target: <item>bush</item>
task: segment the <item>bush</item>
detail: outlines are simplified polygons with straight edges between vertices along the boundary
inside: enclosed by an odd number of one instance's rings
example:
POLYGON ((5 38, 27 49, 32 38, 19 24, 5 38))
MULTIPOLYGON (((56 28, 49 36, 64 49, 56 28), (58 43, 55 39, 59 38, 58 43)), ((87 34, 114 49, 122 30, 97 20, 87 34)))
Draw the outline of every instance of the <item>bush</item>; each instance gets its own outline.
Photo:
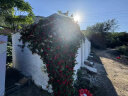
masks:
POLYGON ((122 46, 116 47, 116 51, 123 55, 124 55, 128 56, 128 46, 124 45, 122 46))
POLYGON ((7 53, 6 66, 7 69, 11 67, 12 63, 12 36, 10 35, 8 35, 7 50, 7 53))
POLYGON ((12 36, 10 35, 8 35, 8 39, 7 48, 7 63, 12 63, 12 36))
POLYGON ((117 33, 117 32, 112 33, 108 32, 106 35, 105 40, 106 46, 109 48, 114 48, 120 46, 127 45, 128 43, 128 33, 124 32, 117 33))

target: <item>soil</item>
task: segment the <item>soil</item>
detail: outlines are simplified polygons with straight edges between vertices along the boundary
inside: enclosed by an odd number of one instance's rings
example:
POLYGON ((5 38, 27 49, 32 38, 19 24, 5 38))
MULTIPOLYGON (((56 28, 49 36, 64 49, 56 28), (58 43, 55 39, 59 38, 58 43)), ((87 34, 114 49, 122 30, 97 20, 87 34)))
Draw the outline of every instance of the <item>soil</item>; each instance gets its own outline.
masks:
POLYGON ((99 96, 128 96, 128 59, 123 58, 119 59, 117 59, 115 58, 119 55, 113 50, 109 49, 105 50, 93 50, 93 51, 95 54, 94 58, 95 64, 94 62, 94 67, 97 68, 98 72, 97 76, 96 74, 94 81, 93 79, 93 83, 97 84, 98 87, 99 85, 99 89, 100 93, 99 96))
MULTIPOLYGON (((5 90, 6 95, 4 96, 51 96, 51 94, 44 90, 42 90, 42 88, 36 85, 31 81, 31 83, 29 84, 25 84, 24 87, 18 89, 13 92, 12 92, 8 94, 6 92, 5 90)), ((6 83, 5 88, 6 90, 12 86, 14 86, 16 82, 17 84, 18 82, 22 84, 22 83, 27 80, 23 79, 20 79, 24 77, 24 75, 20 73, 17 69, 12 68, 8 68, 6 71, 6 80, 5 85, 6 83)))
POLYGON ((51 96, 51 94, 44 90, 40 90, 42 89, 40 88, 33 83, 31 83, 31 85, 25 87, 20 89, 12 94, 10 95, 7 96, 51 96))

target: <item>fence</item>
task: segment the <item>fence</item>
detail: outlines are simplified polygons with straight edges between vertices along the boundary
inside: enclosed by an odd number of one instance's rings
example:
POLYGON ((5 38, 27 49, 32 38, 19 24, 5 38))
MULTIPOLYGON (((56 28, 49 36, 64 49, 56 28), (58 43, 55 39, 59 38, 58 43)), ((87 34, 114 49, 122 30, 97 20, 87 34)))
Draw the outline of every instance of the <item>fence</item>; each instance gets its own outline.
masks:
POLYGON ((7 44, 7 36, 0 35, 0 96, 3 96, 4 95, 5 87, 5 78, 6 64, 6 58, 7 44))

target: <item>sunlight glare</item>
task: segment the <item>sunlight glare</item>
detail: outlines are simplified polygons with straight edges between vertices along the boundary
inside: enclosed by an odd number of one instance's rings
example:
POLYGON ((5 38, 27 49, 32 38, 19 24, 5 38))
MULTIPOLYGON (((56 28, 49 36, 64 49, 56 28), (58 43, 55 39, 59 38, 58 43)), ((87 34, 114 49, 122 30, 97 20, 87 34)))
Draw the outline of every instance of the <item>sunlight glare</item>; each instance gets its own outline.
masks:
POLYGON ((80 21, 80 17, 81 16, 77 15, 74 17, 75 23, 76 21, 79 22, 80 21))

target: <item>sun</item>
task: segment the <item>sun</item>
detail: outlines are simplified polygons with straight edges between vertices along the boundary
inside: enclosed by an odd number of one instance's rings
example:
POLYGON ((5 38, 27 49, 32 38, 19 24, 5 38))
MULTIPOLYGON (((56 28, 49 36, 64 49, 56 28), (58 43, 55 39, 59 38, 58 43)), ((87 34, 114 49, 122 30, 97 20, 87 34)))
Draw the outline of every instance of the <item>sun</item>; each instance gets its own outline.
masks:
POLYGON ((77 14, 74 18, 75 23, 76 21, 79 22, 80 20, 80 16, 78 15, 77 14))

